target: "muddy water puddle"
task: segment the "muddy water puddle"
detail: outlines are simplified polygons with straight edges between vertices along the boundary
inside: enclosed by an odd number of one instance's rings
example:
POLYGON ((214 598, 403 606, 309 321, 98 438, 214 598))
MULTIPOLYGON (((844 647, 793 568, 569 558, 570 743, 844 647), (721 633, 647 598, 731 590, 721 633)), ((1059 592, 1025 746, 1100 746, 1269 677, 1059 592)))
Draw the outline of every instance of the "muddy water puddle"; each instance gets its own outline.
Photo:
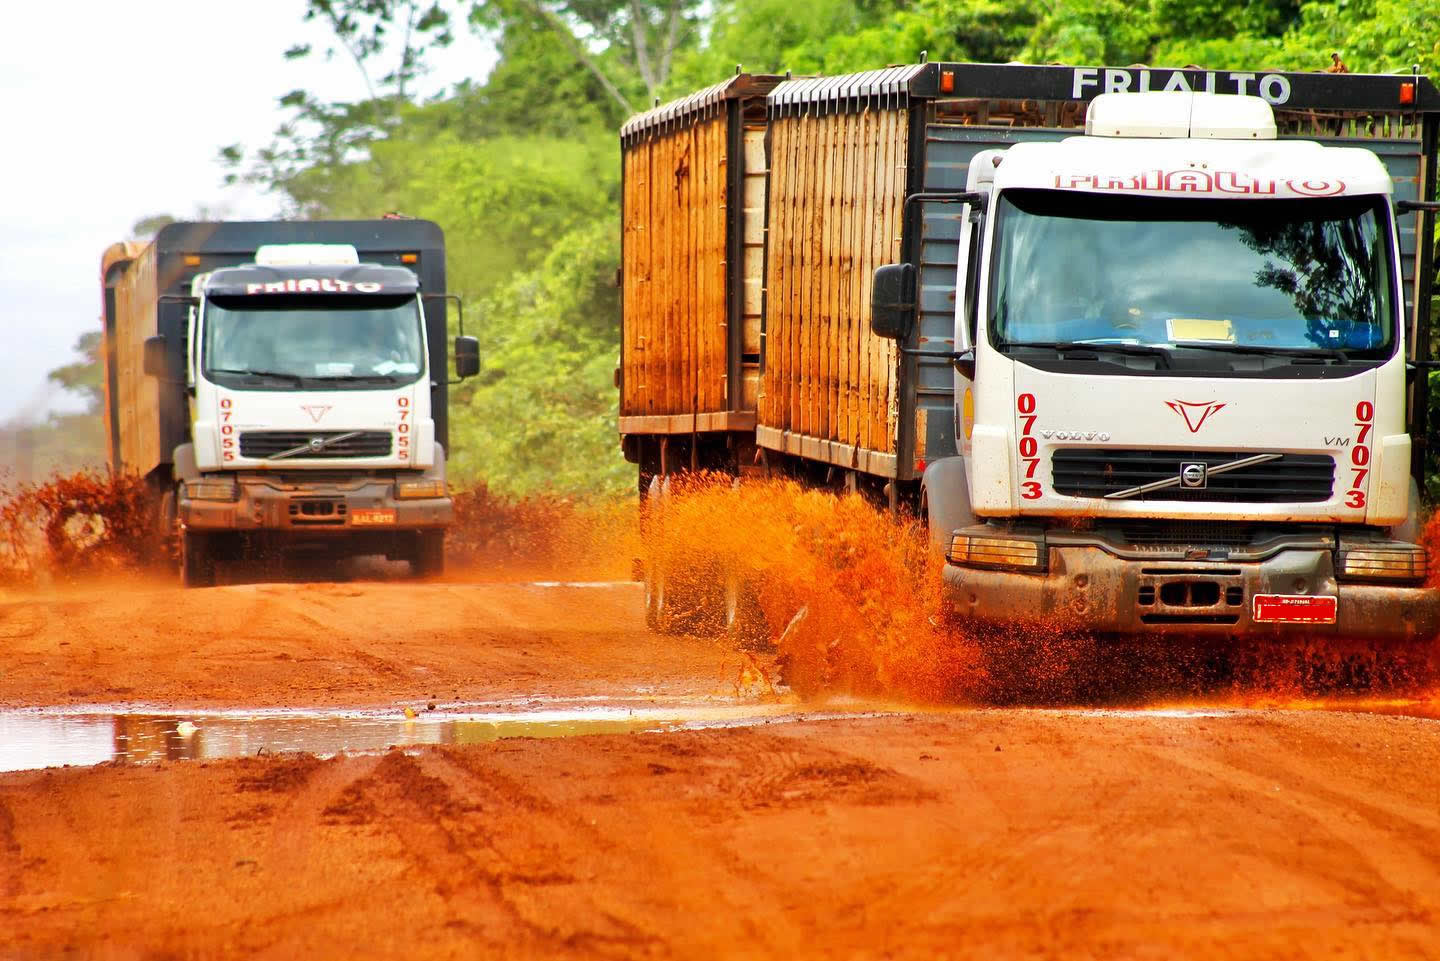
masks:
POLYGON ((325 757, 344 752, 374 752, 394 746, 449 745, 486 742, 511 737, 550 737, 672 731, 854 716, 860 711, 801 712, 791 703, 628 705, 583 703, 537 706, 533 700, 521 708, 473 710, 448 706, 440 710, 352 712, 293 710, 184 712, 127 708, 121 712, 94 708, 0 711, 0 773, 65 765, 82 766, 114 761, 131 762, 225 758, 303 751, 325 757))

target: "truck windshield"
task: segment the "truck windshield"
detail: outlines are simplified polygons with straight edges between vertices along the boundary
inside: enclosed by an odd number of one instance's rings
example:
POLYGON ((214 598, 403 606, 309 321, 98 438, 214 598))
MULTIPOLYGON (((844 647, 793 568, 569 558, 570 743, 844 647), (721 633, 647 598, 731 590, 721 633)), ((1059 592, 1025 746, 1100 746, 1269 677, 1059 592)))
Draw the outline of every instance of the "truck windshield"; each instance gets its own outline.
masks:
POLYGON ((410 383, 419 378, 425 367, 418 298, 413 295, 317 296, 313 295, 217 296, 207 300, 203 321, 204 337, 203 370, 208 379, 225 385, 279 389, 329 389, 410 383))
POLYGON ((1379 197, 1241 200, 1145 198, 1042 190, 1011 190, 1000 195, 991 283, 990 330, 996 347, 1095 345, 1140 346, 1191 360, 1209 355, 1220 365, 1237 353, 1344 359, 1388 357, 1393 351, 1395 325, 1389 236, 1379 197))

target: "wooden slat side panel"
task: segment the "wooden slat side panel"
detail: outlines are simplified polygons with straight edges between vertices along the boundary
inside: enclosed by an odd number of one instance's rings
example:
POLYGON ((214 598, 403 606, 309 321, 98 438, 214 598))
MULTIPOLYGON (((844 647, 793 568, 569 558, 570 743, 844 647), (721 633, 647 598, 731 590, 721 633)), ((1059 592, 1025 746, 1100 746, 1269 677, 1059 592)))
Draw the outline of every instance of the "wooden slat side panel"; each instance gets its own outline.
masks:
POLYGON ((622 348, 624 383, 620 409, 623 416, 692 414, 726 409, 726 276, 725 272, 727 116, 723 115, 665 136, 634 143, 624 151, 625 209, 623 262, 625 331, 622 348))
POLYGON ((170 460, 170 454, 161 450, 159 384, 156 378, 146 375, 143 369, 144 340, 157 334, 157 308, 158 296, 156 250, 152 244, 130 265, 116 286, 116 343, 117 383, 121 463, 120 468, 124 473, 146 475, 159 465, 170 460))
POLYGON ((898 260, 906 173, 908 119, 903 111, 871 110, 863 112, 777 118, 771 123, 764 391, 759 424, 798 435, 889 454, 896 452, 898 356, 895 345, 869 332, 870 282, 876 266, 898 260))
POLYGON ((636 326, 640 319, 636 295, 637 249, 636 169, 638 162, 637 151, 622 151, 622 166, 624 185, 623 199, 621 288, 622 323, 621 361, 622 377, 619 410, 620 417, 636 413, 634 400, 635 392, 636 326))

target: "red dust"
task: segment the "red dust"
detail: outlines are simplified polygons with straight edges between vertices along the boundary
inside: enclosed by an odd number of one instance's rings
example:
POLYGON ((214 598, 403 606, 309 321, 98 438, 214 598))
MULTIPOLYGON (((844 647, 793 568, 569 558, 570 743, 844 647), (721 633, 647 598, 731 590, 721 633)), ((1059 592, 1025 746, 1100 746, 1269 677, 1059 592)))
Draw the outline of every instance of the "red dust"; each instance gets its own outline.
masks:
MULTIPOLYGON (((1160 635, 1121 642, 1089 637, 1071 627, 982 626, 965 622, 951 611, 942 579, 944 562, 916 517, 894 515, 858 496, 807 489, 790 482, 735 483, 729 477, 704 477, 671 483, 670 496, 652 504, 644 528, 646 565, 681 574, 697 595, 728 579, 746 584, 776 645, 786 681, 806 695, 830 692, 893 696, 928 703, 1144 703, 1193 696, 1233 703, 1429 688, 1437 646, 1432 642, 1388 649, 1326 637, 1282 643, 1223 638, 1184 641, 1160 635)), ((1440 527, 1433 520, 1425 536, 1440 542, 1440 527)), ((711 588, 710 603, 717 603, 719 587, 711 588)))
POLYGON ((137 570, 169 556, 167 539, 160 530, 156 508, 144 482, 136 477, 107 475, 99 472, 82 471, 37 484, 23 484, 7 491, 0 505, 0 582, 30 583, 47 576, 71 579, 80 575, 137 570))

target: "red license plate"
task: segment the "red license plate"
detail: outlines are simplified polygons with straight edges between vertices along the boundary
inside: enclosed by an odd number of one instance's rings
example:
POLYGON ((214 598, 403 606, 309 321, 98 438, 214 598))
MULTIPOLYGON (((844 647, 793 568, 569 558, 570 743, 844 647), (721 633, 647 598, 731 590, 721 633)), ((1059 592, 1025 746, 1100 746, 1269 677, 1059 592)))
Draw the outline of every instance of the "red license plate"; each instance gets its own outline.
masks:
POLYGON ((1261 594, 1253 597, 1252 618, 1257 623, 1295 623, 1334 624, 1337 618, 1338 597, 1332 596, 1261 594))
POLYGON ((350 522, 352 526, 379 526, 394 525, 396 521, 396 510, 392 508, 372 509, 353 509, 350 513, 350 522))

